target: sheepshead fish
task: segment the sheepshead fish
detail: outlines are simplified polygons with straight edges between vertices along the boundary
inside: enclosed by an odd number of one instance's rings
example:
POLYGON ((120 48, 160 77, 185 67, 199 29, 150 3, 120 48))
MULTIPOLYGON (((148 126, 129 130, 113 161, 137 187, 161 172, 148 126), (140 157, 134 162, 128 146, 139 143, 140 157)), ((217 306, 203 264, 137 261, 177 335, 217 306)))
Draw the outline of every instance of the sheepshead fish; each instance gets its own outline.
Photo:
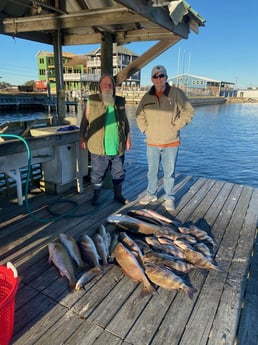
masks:
POLYGON ((79 290, 84 287, 84 285, 88 283, 90 281, 95 277, 101 273, 102 273, 102 271, 101 267, 98 267, 96 266, 83 273, 76 283, 75 290, 79 290))
POLYGON ((190 243, 195 243, 197 242, 196 238, 188 234, 183 234, 177 231, 167 227, 162 226, 155 234, 157 237, 161 237, 168 238, 174 241, 178 239, 184 239, 188 241, 190 243))
POLYGON ((50 263, 52 262, 58 269, 61 275, 61 276, 65 276, 68 280, 69 281, 69 285, 70 291, 74 289, 76 285, 76 281, 73 264, 72 260, 67 251, 65 247, 60 243, 54 242, 52 242, 48 244, 49 256, 48 262, 50 263))
POLYGON ((100 266, 99 260, 100 258, 96 247, 94 242, 90 236, 86 234, 83 234, 79 241, 79 247, 80 247, 83 260, 91 266, 100 266))
POLYGON ((183 259, 185 259, 185 255, 183 250, 182 250, 178 247, 172 243, 168 245, 167 244, 163 244, 155 243, 152 239, 145 237, 146 242, 151 245, 152 249, 155 251, 167 254, 183 259))
POLYGON ((210 260, 212 260, 213 255, 212 254, 209 247, 205 244, 201 242, 199 242, 195 244, 194 243, 193 247, 195 251, 199 251, 200 252, 206 257, 210 260))
POLYGON ((183 234, 190 234, 194 236, 199 240, 202 241, 204 240, 210 243, 214 249, 218 246, 217 242, 207 234, 207 232, 198 228, 197 226, 192 225, 188 228, 189 227, 178 227, 179 232, 180 232, 183 234))
POLYGON ((134 240, 124 232, 121 232, 119 236, 119 240, 135 255, 141 265, 143 264, 143 254, 140 248, 134 240))
POLYGON ((108 217, 107 220, 110 223, 114 223, 119 227, 126 231, 127 231, 138 234, 155 234, 160 228, 160 226, 143 221, 127 215, 120 214, 116 214, 108 217))
POLYGON ((211 260, 202 254, 202 253, 189 248, 186 248, 184 251, 186 260, 191 263, 195 265, 197 267, 201 269, 213 269, 219 271, 221 271, 218 266, 217 266, 211 262, 211 260))
POLYGON ((143 259, 144 265, 148 263, 154 263, 156 264, 165 266, 176 270, 180 272, 187 273, 191 271, 195 266, 190 263, 183 260, 181 260, 177 257, 173 256, 169 254, 153 252, 147 252, 143 257, 143 259))
POLYGON ((114 251, 115 258, 117 262, 123 270, 124 274, 133 280, 141 283, 142 285, 141 297, 147 296, 148 295, 152 295, 156 293, 156 291, 146 276, 143 269, 135 257, 123 244, 119 242, 116 247, 114 251))
POLYGON ((168 290, 178 290, 182 289, 192 300, 193 294, 198 291, 193 287, 188 286, 184 281, 184 280, 169 269, 161 265, 154 264, 152 263, 147 263, 149 264, 145 264, 145 272, 149 279, 155 284, 159 286, 168 290))
POLYGON ((108 263, 108 258, 109 254, 107 250, 106 243, 103 237, 98 233, 96 233, 93 238, 93 240, 95 244, 97 251, 102 261, 103 265, 107 265, 108 263))
POLYGON ((65 247, 70 255, 77 265, 79 269, 82 269, 84 267, 84 263, 82 259, 80 251, 77 243, 73 237, 68 235, 64 233, 60 233, 59 236, 60 241, 65 247))

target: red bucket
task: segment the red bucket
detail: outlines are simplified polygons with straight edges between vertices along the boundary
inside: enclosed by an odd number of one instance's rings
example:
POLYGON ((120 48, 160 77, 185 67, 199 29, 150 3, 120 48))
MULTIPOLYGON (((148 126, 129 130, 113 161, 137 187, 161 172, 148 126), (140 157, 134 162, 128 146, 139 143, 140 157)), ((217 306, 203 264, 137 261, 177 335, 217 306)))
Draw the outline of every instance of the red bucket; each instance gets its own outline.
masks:
POLYGON ((8 261, 7 266, 0 266, 0 345, 8 345, 13 337, 14 320, 15 298, 18 287, 18 277, 16 268, 8 261))

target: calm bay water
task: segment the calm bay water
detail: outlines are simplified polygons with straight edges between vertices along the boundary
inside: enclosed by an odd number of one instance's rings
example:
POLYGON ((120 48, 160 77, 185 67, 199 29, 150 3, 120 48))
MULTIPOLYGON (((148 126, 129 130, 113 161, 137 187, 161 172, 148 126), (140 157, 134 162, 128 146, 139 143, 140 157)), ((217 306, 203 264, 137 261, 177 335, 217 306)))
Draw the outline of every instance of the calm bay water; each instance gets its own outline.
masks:
MULTIPOLYGON (((181 131, 181 140, 176 171, 183 174, 188 175, 198 176, 252 186, 258 188, 258 104, 248 104, 231 104, 215 105, 196 107, 195 115, 191 123, 181 131)), ((147 165, 146 156, 146 147, 144 141, 144 135, 141 134, 136 125, 135 114, 136 106, 127 106, 127 112, 131 126, 132 149, 126 153, 126 162, 130 164, 147 165)), ((13 113, 9 112, 0 112, 0 124, 5 121, 19 121, 47 117, 47 112, 19 112, 17 111, 13 113)), ((71 112, 66 116, 73 119, 73 123, 79 125, 82 114, 82 108, 79 107, 78 114, 71 112)))

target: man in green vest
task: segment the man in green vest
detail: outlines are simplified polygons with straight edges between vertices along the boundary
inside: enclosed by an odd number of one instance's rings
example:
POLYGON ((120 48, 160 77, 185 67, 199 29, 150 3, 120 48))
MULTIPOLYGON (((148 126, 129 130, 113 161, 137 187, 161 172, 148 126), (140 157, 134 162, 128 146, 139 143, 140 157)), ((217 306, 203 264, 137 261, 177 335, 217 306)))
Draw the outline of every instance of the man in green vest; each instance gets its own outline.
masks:
POLYGON ((82 150, 88 148, 91 155, 91 182, 94 188, 94 192, 92 200, 92 205, 98 205, 100 196, 101 189, 106 172, 109 167, 111 172, 115 200, 123 204, 127 204, 128 200, 123 197, 122 192, 122 186, 125 176, 125 171, 123 167, 125 150, 129 150, 131 147, 129 124, 125 109, 125 98, 115 95, 115 82, 112 76, 108 75, 104 75, 100 78, 99 87, 100 92, 89 96, 84 116, 82 118, 80 128, 80 146, 82 150))

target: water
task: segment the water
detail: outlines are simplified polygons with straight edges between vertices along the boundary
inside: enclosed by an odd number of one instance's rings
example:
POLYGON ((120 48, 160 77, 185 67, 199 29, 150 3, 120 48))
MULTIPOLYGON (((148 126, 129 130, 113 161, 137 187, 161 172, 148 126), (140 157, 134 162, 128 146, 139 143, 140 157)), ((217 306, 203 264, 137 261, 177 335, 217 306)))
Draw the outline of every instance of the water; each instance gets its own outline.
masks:
MULTIPOLYGON (((258 147, 258 104, 227 104, 196 107, 195 115, 191 123, 181 131, 181 146, 180 146, 176 171, 183 174, 220 180, 252 186, 258 188, 258 161, 257 157, 258 147)), ((135 115, 136 106, 127 106, 127 112, 131 127, 132 149, 126 153, 126 161, 131 165, 147 165, 146 156, 146 146, 144 142, 144 137, 136 126, 135 115)), ((23 112, 7 113, 0 112, 0 124, 5 121, 19 121, 31 119, 47 117, 47 112, 26 112, 22 111, 23 112)), ((66 115, 73 120, 73 124, 79 125, 82 114, 83 106, 78 108, 78 115, 72 111, 66 115)))

